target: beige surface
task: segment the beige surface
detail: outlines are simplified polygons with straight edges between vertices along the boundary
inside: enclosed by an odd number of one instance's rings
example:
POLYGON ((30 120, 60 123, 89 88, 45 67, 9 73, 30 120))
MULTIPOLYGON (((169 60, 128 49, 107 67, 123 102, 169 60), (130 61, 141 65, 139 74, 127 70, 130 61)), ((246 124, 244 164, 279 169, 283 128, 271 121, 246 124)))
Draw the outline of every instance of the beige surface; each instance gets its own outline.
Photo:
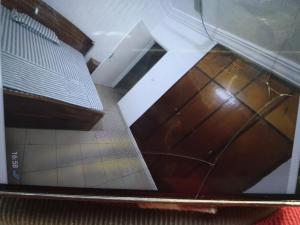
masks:
POLYGON ((99 121, 91 131, 46 130, 6 128, 7 150, 7 154, 9 169, 9 184, 17 184, 47 186, 80 187, 116 189, 155 190, 156 188, 149 172, 142 158, 133 143, 128 130, 122 118, 118 108, 117 103, 121 95, 118 90, 101 86, 96 86, 103 102, 105 114, 103 119, 99 121), (11 158, 14 153, 17 153, 19 165, 17 172, 21 179, 16 179, 12 172, 11 158))

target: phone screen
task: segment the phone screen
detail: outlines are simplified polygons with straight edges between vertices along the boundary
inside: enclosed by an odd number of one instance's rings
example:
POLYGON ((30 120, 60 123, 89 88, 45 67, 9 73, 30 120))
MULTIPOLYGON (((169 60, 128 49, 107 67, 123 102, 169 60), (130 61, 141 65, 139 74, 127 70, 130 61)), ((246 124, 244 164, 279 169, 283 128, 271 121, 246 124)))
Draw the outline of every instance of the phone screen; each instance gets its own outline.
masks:
POLYGON ((0 150, 0 183, 20 187, 24 186, 62 188, 76 188, 88 190, 104 190, 107 195, 126 193, 138 197, 148 196, 199 199, 209 196, 245 196, 253 194, 297 196, 300 192, 299 174, 300 146, 300 114, 299 107, 300 73, 300 2, 292 0, 281 1, 203 0, 104 1, 56 0, 31 1, 2 0, 1 5, 1 41, 0 150))

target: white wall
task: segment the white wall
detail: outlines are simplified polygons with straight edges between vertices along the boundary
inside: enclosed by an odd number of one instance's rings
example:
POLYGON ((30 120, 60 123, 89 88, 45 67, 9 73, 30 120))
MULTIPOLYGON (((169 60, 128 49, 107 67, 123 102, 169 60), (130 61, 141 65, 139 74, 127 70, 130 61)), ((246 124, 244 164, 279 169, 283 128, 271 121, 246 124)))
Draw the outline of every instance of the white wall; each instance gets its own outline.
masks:
POLYGON ((246 191, 245 193, 252 194, 258 194, 256 193, 263 194, 283 194, 287 193, 289 176, 288 176, 291 164, 290 160, 283 164, 267 176, 265 177, 259 182, 251 188, 246 191))
POLYGON ((114 87, 134 66, 147 52, 151 48, 154 43, 153 39, 150 32, 142 21, 140 21, 126 36, 117 47, 117 48, 113 50, 113 54, 106 60, 93 72, 92 76, 94 83, 110 87, 114 87))
POLYGON ((187 14, 193 17, 200 19, 200 15, 198 11, 195 8, 195 1, 199 1, 198 2, 201 0, 183 0, 185 1, 179 0, 171 0, 172 4, 174 8, 187 14))
MULTIPOLYGON (((281 51, 280 55, 284 56, 296 62, 300 63, 300 55, 295 52, 300 50, 300 17, 299 13, 300 5, 300 1, 294 0, 271 0, 273 1, 257 0, 248 1, 242 0, 203 0, 204 21, 208 23, 250 42, 275 52, 281 51)), ((194 0, 171 0, 174 8, 200 20, 200 16, 194 7, 194 0)))
MULTIPOLYGON (((264 48, 276 52, 281 51, 280 55, 281 55, 298 63, 300 63, 300 54, 298 53, 300 49, 300 17, 299 13, 300 7, 300 1, 296 0, 253 0, 249 1, 243 0, 203 0, 203 10, 205 22, 239 37, 264 48)), ((179 10, 200 20, 200 16, 194 8, 194 0, 171 0, 174 7, 179 10)))
POLYGON ((154 29, 152 29, 152 34, 155 40, 168 51, 164 57, 123 97, 119 103, 119 106, 128 126, 130 126, 170 88, 214 46, 214 44, 202 35, 193 31, 179 23, 165 17, 165 19, 154 29))
POLYGON ((87 59, 93 57, 100 61, 104 61, 111 53, 120 40, 124 38, 130 29, 141 19, 145 6, 145 0, 67 0, 43 0, 48 4, 59 12, 79 28, 95 42, 95 45, 89 53, 88 52, 87 59))

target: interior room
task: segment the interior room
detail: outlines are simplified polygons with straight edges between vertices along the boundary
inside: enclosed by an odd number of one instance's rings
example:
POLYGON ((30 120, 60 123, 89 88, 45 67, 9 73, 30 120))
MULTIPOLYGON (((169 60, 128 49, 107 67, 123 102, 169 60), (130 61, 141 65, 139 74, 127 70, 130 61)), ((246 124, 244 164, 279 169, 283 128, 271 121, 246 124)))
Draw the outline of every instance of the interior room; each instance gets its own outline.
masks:
POLYGON ((129 190, 140 193, 193 198, 218 194, 273 194, 294 193, 297 189, 300 154, 299 88, 300 84, 300 29, 299 2, 290 0, 284 5, 281 0, 247 2, 240 0, 215 1, 209 0, 132 0, 128 1, 80 0, 1 0, 1 73, 3 101, 0 110, 4 115, 4 124, 0 133, 5 151, 1 152, 2 166, 1 183, 37 186, 87 188, 110 190, 129 190))

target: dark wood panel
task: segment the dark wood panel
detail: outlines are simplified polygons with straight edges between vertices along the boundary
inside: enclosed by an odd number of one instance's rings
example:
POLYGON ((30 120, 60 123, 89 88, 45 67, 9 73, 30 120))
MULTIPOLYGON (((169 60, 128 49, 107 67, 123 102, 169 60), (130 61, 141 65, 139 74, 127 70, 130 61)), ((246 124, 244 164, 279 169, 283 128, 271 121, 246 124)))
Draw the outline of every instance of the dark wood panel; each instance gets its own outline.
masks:
POLYGON ((206 118, 231 97, 225 90, 218 85, 213 82, 211 82, 196 96, 183 108, 167 122, 154 133, 141 147, 142 151, 150 151, 169 152, 173 147, 175 145, 180 142, 183 137, 194 130, 198 124, 205 120, 206 118))
MULTIPOLYGON (((172 98, 163 100, 166 95, 160 99, 161 107, 152 106, 145 115, 140 118, 139 123, 150 127, 157 123, 161 124, 158 128, 148 131, 149 138, 139 142, 139 146, 159 191, 174 192, 181 196, 187 194, 194 197, 199 190, 199 195, 230 194, 239 194, 256 184, 260 180, 291 157, 292 143, 285 135, 292 139, 296 115, 298 98, 283 98, 270 103, 281 94, 286 93, 292 94, 296 91, 288 84, 275 77, 263 69, 232 53, 224 52, 224 48, 218 46, 194 67, 192 71, 203 70, 212 79, 202 90, 190 92, 195 93, 191 98, 186 98, 184 103, 180 109, 171 110, 167 114, 169 118, 163 116, 164 112, 168 112, 168 104, 180 97, 181 90, 174 91, 175 86, 166 93, 171 93, 172 98), (148 118, 144 117, 151 111, 155 111, 148 118), (264 113, 260 112, 260 108, 265 108, 264 113), (225 152, 222 151, 229 144, 225 152), (254 117, 255 112, 260 113, 254 117)), ((148 130, 141 127, 141 137, 145 134, 142 130, 148 130)), ((190 89, 185 89, 184 92, 188 93, 190 89)))
POLYGON ((193 68, 190 72, 181 79, 156 103, 140 118, 131 126, 131 130, 136 139, 138 143, 142 143, 162 124, 169 118, 177 112, 182 106, 202 89, 209 81, 209 79, 202 72, 195 68, 193 68))
POLYGON ((260 74, 261 70, 255 66, 250 63, 245 61, 245 60, 237 58, 237 59, 233 61, 233 63, 229 66, 215 78, 216 83, 217 82, 227 90, 234 94, 235 94, 251 82, 260 74))
POLYGON ((103 113, 94 111, 81 107, 62 102, 55 100, 18 93, 9 91, 4 91, 5 126, 10 127, 18 127, 52 129, 66 129, 85 130, 89 130, 103 117, 103 113))
POLYGON ((166 156, 158 155, 149 155, 145 154, 144 158, 149 169, 151 174, 155 180, 158 190, 161 192, 177 193, 180 194, 176 197, 182 196, 194 198, 195 194, 199 188, 202 181, 210 166, 204 163, 198 161, 166 156))
POLYGON ((213 162, 218 153, 239 130, 246 124, 248 120, 252 117, 253 113, 240 103, 237 99, 233 98, 222 106, 223 107, 208 119, 196 130, 183 141, 174 149, 172 149, 172 153, 177 154, 193 157, 201 159, 208 161, 213 162))
POLYGON ((280 104, 269 114, 264 118, 285 135, 291 140, 294 140, 297 118, 298 114, 299 96, 300 95, 294 95, 288 98, 280 104))
POLYGON ((209 76, 212 78, 214 78, 235 60, 235 56, 232 52, 225 48, 219 45, 218 45, 213 49, 201 60, 199 62, 197 65, 198 69, 199 68, 209 76))
POLYGON ((224 194, 228 193, 233 194, 240 194, 257 183, 261 179, 291 157, 292 151, 292 144, 284 137, 266 123, 262 121, 260 121, 241 135, 225 152, 217 163, 210 175, 206 183, 202 192, 204 194, 213 193, 224 194))
POLYGON ((25 13, 29 15, 33 18, 54 31, 59 38, 59 39, 68 44, 79 51, 85 55, 93 45, 93 41, 75 26, 64 17, 44 2, 40 0, 2 0, 1 4, 10 9, 14 8, 21 12, 25 13), (39 9, 38 14, 35 14, 36 7, 39 9))
POLYGON ((100 64, 101 63, 96 60, 92 58, 91 57, 87 63, 87 66, 90 73, 91 74, 93 73, 100 64))
POLYGON ((280 101, 285 99, 280 97, 279 98, 279 93, 272 89, 269 89, 266 83, 261 81, 260 79, 257 79, 240 92, 237 96, 240 100, 250 107, 251 109, 260 114, 262 114, 270 110, 275 107, 278 103, 280 101))
POLYGON ((269 84, 270 88, 275 92, 282 94, 288 94, 299 93, 299 89, 295 87, 291 84, 289 84, 282 80, 277 77, 269 72, 266 71, 260 76, 258 81, 266 85, 269 84))

